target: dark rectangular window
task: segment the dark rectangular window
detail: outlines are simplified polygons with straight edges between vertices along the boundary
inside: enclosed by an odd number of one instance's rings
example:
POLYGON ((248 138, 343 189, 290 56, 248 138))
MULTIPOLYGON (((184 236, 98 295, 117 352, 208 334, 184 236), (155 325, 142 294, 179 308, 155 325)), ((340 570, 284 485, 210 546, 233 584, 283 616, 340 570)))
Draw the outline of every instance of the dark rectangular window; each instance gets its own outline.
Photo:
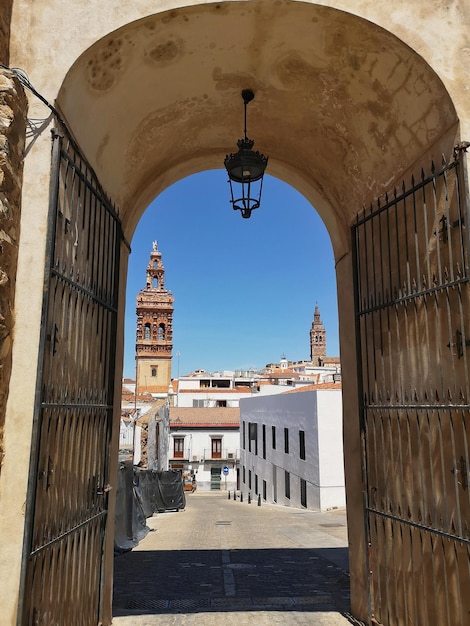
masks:
POLYGON ((305 507, 306 509, 307 505, 307 485, 306 480, 301 478, 300 481, 300 490, 301 506, 305 507))
POLYGON ((287 455, 289 452, 289 430, 288 428, 284 428, 284 450, 287 455))
POLYGON ((262 428, 262 441, 263 451, 262 449, 263 455, 263 459, 266 459, 266 427, 263 423, 262 428))
POLYGON ((243 421, 242 424, 242 448, 245 449, 246 430, 245 421, 243 421))
POLYGON ((252 487, 252 474, 251 470, 249 470, 248 475, 248 486, 250 490, 252 487))
POLYGON ((274 426, 272 426, 272 449, 276 450, 276 427, 274 426))
POLYGON ((222 439, 220 438, 212 438, 211 443, 211 458, 214 459, 221 459, 222 457, 222 439))
POLYGON ((305 431, 301 430, 299 432, 299 455, 301 460, 305 460, 306 458, 305 445, 305 431))
POLYGON ((211 380, 211 387, 214 388, 230 388, 231 383, 231 379, 219 379, 215 380, 211 380))
POLYGON ((263 480, 263 500, 266 500, 267 496, 267 484, 265 480, 263 480))
POLYGON ((245 485, 246 483, 246 469, 244 465, 242 468, 242 480, 245 485))
POLYGON ((184 458, 184 437, 175 437, 174 440, 174 458, 184 458))
POLYGON ((257 496, 258 492, 258 476, 259 475, 255 474, 255 493, 257 496))
POLYGON ((275 503, 277 503, 278 497, 277 498, 278 493, 277 488, 277 468, 274 464, 273 467, 273 499, 275 503))
POLYGON ((289 472, 285 471, 285 497, 288 499, 290 499, 290 476, 289 472))
POLYGON ((250 421, 249 426, 249 451, 251 452, 252 450, 251 445, 251 441, 254 441, 254 454, 258 455, 258 443, 257 428, 258 424, 256 423, 251 423, 250 421))

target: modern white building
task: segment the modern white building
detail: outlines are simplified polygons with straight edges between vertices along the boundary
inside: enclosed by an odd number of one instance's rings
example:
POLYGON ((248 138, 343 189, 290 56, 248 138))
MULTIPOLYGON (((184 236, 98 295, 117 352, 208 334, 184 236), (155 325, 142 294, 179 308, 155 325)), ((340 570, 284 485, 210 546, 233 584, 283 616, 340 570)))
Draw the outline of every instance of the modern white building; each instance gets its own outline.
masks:
POLYGON ((345 506, 342 428, 342 404, 341 385, 337 383, 325 383, 274 395, 240 400, 241 451, 240 460, 241 477, 240 488, 246 498, 249 492, 252 498, 260 497, 268 502, 322 511, 345 506))

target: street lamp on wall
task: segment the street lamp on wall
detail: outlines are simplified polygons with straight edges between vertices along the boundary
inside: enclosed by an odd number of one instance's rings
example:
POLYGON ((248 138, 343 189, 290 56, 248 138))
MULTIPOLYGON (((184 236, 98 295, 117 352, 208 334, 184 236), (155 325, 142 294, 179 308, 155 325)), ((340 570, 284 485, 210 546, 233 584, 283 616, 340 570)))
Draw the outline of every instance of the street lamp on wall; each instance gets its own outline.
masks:
POLYGON ((242 218, 249 218, 252 211, 260 206, 263 178, 269 158, 257 151, 253 151, 254 140, 248 138, 246 130, 246 118, 247 104, 255 98, 252 90, 246 89, 241 92, 244 105, 244 138, 237 141, 238 152, 226 156, 224 164, 228 174, 231 194, 231 203, 234 210, 240 210, 242 218))

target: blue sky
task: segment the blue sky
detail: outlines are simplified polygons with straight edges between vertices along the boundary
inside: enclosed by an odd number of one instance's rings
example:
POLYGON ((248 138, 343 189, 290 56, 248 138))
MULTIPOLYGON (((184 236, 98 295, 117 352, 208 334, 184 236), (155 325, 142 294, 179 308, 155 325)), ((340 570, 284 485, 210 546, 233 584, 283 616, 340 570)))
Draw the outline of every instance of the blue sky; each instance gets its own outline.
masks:
POLYGON ((210 372, 254 367, 258 369, 271 362, 278 362, 283 354, 290 360, 309 359, 309 332, 316 302, 327 331, 327 355, 339 356, 337 300, 332 246, 324 224, 309 202, 293 188, 269 175, 265 176, 261 206, 247 220, 231 208, 226 171, 216 170, 187 177, 167 189, 154 200, 142 217, 134 234, 129 264, 126 302, 124 376, 135 378, 135 306, 137 293, 145 286, 146 270, 153 241, 157 240, 165 269, 165 286, 174 295, 173 338, 173 378, 178 374, 176 352, 180 352, 179 373, 183 375, 200 368, 210 372))

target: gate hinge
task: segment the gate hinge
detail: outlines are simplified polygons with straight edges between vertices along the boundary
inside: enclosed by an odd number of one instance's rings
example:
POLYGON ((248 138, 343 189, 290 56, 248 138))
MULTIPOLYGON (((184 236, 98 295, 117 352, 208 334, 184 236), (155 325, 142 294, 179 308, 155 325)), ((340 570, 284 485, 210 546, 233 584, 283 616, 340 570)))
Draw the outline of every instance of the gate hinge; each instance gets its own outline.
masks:
POLYGON ((464 227, 465 223, 464 218, 462 217, 450 223, 446 215, 442 215, 441 219, 439 220, 439 224, 441 224, 440 230, 435 231, 434 234, 442 243, 447 244, 449 237, 449 232, 451 228, 464 227))
POLYGON ((442 228, 435 233, 437 237, 442 236, 442 242, 447 244, 448 238, 447 219, 445 215, 443 215, 439 221, 440 224, 442 224, 442 228))
POLYGON ((463 340, 462 332, 458 328, 455 333, 456 338, 455 343, 448 343, 447 346, 450 350, 453 346, 457 348, 457 355, 459 359, 463 357, 464 352, 463 350, 464 346, 466 347, 470 346, 470 340, 468 339, 463 340))
POLYGON ((466 490, 468 486, 468 473, 467 464, 465 459, 462 455, 458 461, 459 467, 455 467, 451 470, 454 475, 457 476, 457 482, 461 485, 464 490, 466 490), (459 474, 460 476, 460 481, 459 478, 459 474))
POLYGON ((48 339, 51 343, 51 348, 52 356, 56 355, 57 350, 56 349, 56 345, 59 341, 57 336, 58 334, 58 327, 55 323, 53 327, 51 333, 47 335, 47 341, 48 339))
POLYGON ((463 141, 454 146, 454 158, 457 159, 458 157, 458 153, 461 152, 467 152, 467 150, 470 146, 470 142, 466 141, 463 141))
POLYGON ((112 490, 112 486, 109 484, 107 484, 102 487, 99 487, 97 490, 97 495, 103 495, 106 493, 107 493, 112 490))

